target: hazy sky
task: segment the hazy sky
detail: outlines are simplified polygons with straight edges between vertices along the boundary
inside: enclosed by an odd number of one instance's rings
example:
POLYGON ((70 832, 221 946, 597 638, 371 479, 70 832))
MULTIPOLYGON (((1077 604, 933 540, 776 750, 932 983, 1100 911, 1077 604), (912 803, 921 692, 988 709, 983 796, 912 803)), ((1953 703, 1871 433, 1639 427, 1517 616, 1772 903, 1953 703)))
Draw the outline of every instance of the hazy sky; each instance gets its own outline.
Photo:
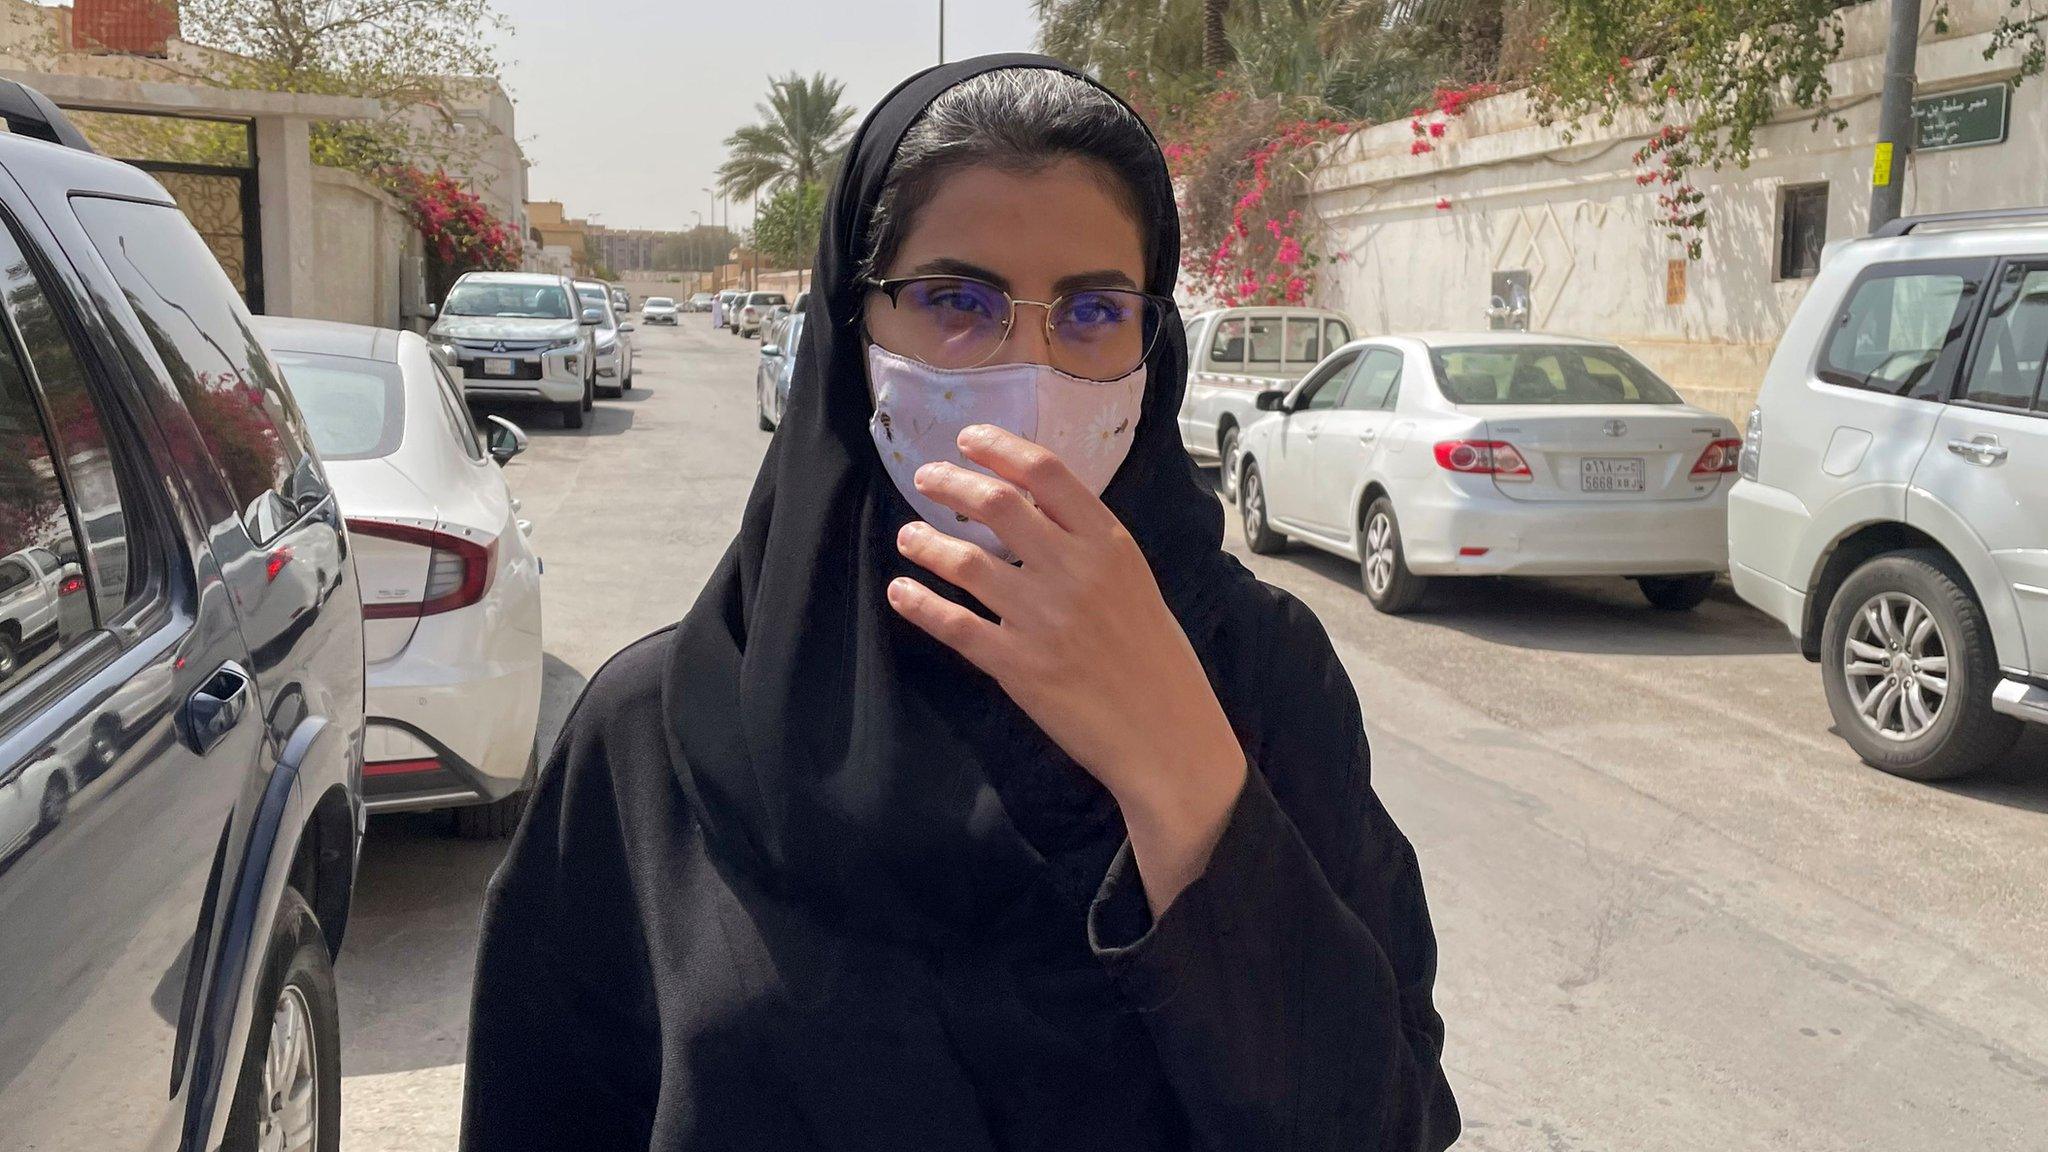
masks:
MULTIPOLYGON (((848 101, 863 113, 903 77, 936 61, 938 0, 679 0, 494 0, 514 29, 506 50, 506 85, 517 103, 517 131, 530 162, 530 198, 563 200, 570 215, 593 216, 609 227, 688 228, 713 211, 705 189, 723 158, 722 140, 735 128, 758 118, 753 106, 764 98, 770 74, 824 72, 845 82, 848 101)), ((947 58, 1035 48, 1037 24, 1031 0, 947 0, 947 58)), ((745 204, 731 208, 735 227, 750 218, 745 204)))

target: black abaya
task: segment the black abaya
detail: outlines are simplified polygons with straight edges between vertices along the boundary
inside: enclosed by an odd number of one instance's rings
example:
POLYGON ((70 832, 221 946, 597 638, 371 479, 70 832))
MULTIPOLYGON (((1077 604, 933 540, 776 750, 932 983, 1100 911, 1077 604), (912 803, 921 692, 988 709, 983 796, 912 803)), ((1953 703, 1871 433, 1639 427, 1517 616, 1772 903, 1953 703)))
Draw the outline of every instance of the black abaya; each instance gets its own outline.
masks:
MULTIPOLYGON (((1187 363, 1177 318, 1161 339, 1131 456, 1103 496, 1137 538, 1254 766, 1205 871, 1154 923, 1112 799, 976 670, 892 615, 881 590, 906 567, 892 541, 910 512, 873 458, 853 271, 893 149, 916 117, 943 89, 993 67, 1060 67, 1022 55, 965 62, 917 75, 884 100, 858 132, 832 197, 792 400, 732 547, 683 622, 632 645, 592 680, 541 775, 527 818, 489 892, 472 1024, 462 1144, 468 1151, 750 1149, 1443 1149, 1456 1138, 1458 1116, 1440 1066, 1442 1027, 1431 1000, 1436 954, 1414 854, 1375 796, 1358 703, 1319 623, 1291 597, 1259 584, 1220 551, 1220 510, 1195 479, 1173 427, 1187 363)), ((1157 221, 1148 290, 1170 292, 1178 259, 1177 228, 1157 221)))

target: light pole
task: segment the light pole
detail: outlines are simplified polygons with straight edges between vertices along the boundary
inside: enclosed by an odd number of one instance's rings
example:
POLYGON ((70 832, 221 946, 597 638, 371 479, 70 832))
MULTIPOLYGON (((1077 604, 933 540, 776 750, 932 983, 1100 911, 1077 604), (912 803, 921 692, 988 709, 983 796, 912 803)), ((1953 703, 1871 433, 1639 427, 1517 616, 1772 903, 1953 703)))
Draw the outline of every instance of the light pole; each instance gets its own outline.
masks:
POLYGON ((944 64, 946 60, 945 43, 945 0, 938 0, 938 63, 944 64))
POLYGON ((1902 207, 1904 182, 1913 132, 1912 104, 1916 80, 1917 43, 1920 20, 1920 0, 1892 0, 1879 111, 1879 138, 1873 158, 1869 230, 1873 232, 1900 216, 1902 207))

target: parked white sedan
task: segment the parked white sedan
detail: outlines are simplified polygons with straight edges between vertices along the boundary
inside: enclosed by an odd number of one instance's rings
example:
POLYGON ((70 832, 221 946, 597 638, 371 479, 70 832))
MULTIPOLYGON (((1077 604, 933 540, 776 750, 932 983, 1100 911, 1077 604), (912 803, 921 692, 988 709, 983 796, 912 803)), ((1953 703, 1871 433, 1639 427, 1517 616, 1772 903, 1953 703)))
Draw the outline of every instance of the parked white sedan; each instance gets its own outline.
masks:
POLYGON ((1240 467, 1240 508, 1248 544, 1254 552, 1276 552, 1291 538, 1361 562, 1365 592, 1379 610, 1399 614, 1418 605, 1432 576, 1611 576, 1633 577, 1651 604, 1674 611, 1698 606, 1726 566, 1726 499, 1741 446, 1731 421, 1684 403, 1668 385, 1618 346, 1584 340, 1516 333, 1389 336, 1345 344, 1290 390, 1264 393, 1257 404, 1270 414, 1246 430, 1240 467))
POLYGON ((371 812, 455 807, 457 832, 473 839, 511 834, 531 785, 542 675, 539 566, 499 466, 525 448, 525 436, 513 424, 493 415, 488 441, 477 432, 457 384, 413 333, 328 322, 258 318, 258 333, 282 366, 345 515, 362 593, 368 682, 363 793, 371 812))

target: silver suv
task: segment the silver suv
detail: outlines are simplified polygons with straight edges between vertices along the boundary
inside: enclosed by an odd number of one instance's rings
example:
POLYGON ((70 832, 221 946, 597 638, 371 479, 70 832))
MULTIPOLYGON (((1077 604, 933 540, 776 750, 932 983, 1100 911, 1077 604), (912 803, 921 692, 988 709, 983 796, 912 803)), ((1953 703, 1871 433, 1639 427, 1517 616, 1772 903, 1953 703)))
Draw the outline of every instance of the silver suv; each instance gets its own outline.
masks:
POLYGON ((1868 764, 1915 780, 1956 777, 2001 760, 2028 722, 2048 725, 2048 389, 2048 209, 1907 218, 1864 238, 1832 246, 1769 366, 1747 433, 1729 509, 1731 571, 1738 593, 1785 624, 1820 668, 1837 729, 1868 764))
POLYGON ((594 334, 607 315, 602 302, 584 304, 568 278, 552 274, 509 272, 470 272, 460 277, 450 290, 427 337, 450 366, 458 368, 466 396, 542 402, 557 408, 567 429, 581 428, 594 400, 597 366, 594 334))

